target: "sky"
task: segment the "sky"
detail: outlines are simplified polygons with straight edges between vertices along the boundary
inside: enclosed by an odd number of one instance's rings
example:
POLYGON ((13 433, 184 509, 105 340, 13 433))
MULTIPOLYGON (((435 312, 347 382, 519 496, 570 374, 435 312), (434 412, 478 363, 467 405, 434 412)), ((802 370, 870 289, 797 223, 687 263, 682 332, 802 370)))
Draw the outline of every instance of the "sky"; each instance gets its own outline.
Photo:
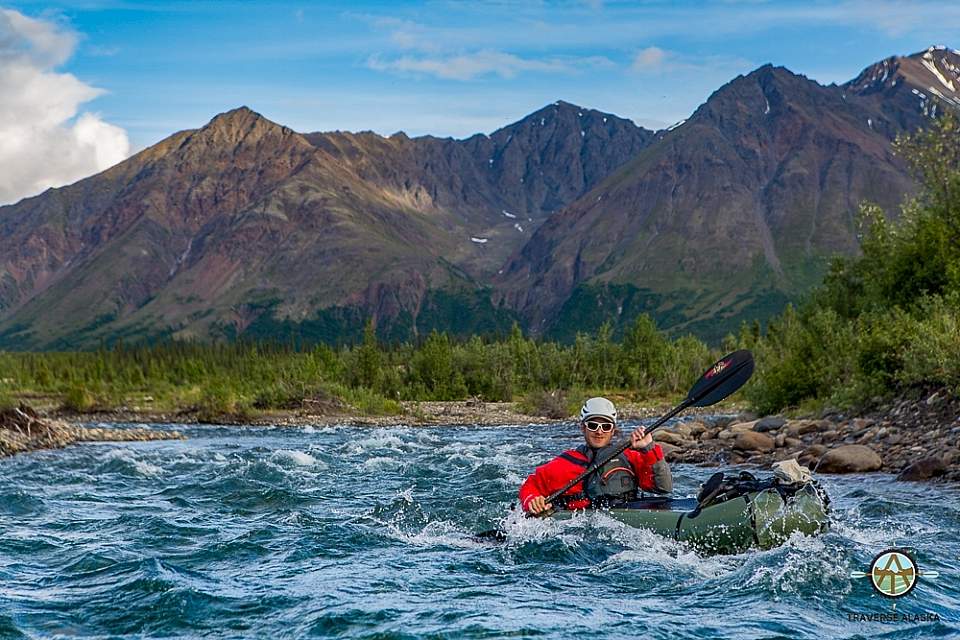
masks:
POLYGON ((181 129, 200 127, 218 113, 243 105, 297 131, 342 130, 463 137, 491 132, 559 99, 626 117, 647 128, 663 128, 688 116, 719 86, 768 62, 826 84, 853 79, 864 67, 888 56, 914 53, 936 43, 960 48, 960 2, 845 0, 836 2, 739 0, 706 2, 616 1, 363 2, 81 0, 67 3, 0 0, 0 205, 97 172, 181 129))

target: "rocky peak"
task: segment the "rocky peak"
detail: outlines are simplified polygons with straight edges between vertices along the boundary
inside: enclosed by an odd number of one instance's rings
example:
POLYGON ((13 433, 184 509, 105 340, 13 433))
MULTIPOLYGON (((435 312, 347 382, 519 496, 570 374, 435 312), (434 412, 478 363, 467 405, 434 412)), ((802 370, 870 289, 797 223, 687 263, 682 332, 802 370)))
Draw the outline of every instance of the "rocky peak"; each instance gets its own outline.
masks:
POLYGON ((854 79, 842 86, 845 90, 864 96, 879 94, 887 96, 905 89, 910 91, 923 113, 934 116, 936 104, 960 109, 960 51, 937 45, 907 56, 893 56, 869 66, 854 79))
POLYGON ((240 107, 217 115, 207 124, 196 132, 196 136, 207 142, 231 147, 243 143, 255 143, 267 138, 282 138, 297 134, 290 129, 274 122, 245 106, 240 107))
POLYGON ((644 130, 631 121, 608 113, 582 107, 562 100, 558 100, 528 115, 521 120, 506 126, 491 134, 490 138, 497 142, 505 142, 508 138, 522 132, 542 132, 548 135, 557 135, 580 134, 583 138, 590 130, 613 132, 624 129, 635 130, 644 130))
POLYGON ((803 76, 795 74, 785 68, 767 64, 745 75, 738 76, 714 92, 703 105, 701 105, 688 121, 708 124, 724 131, 739 131, 746 127, 753 127, 773 120, 792 104, 807 102, 814 93, 822 92, 826 89, 803 76))

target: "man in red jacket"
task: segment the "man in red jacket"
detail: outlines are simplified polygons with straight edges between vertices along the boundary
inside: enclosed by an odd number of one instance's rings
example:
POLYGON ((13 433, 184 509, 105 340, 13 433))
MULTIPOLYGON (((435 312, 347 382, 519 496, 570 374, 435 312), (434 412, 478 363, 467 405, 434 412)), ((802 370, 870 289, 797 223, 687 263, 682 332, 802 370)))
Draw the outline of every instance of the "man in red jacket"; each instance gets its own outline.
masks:
MULTIPOLYGON (((672 476, 661 449, 641 425, 631 435, 631 447, 563 494, 558 506, 568 509, 581 509, 593 506, 603 506, 634 498, 638 489, 659 493, 669 493, 672 489, 672 476)), ((580 413, 580 427, 585 439, 585 445, 566 451, 551 461, 537 468, 520 487, 519 497, 524 510, 534 514, 540 514, 553 508, 553 503, 546 503, 546 497, 586 470, 596 460, 601 460, 612 452, 617 445, 611 444, 616 430, 617 412, 612 402, 605 398, 596 397, 585 401, 580 413)))

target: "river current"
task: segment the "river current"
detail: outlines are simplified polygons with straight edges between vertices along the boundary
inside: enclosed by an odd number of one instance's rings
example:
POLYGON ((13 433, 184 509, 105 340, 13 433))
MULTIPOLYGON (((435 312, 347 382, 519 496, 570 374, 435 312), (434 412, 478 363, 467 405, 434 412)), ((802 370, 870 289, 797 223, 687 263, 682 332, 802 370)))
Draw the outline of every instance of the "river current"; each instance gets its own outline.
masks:
MULTIPOLYGON (((651 533, 619 524, 601 513, 562 522, 523 519, 510 510, 519 484, 534 467, 578 441, 575 426, 391 428, 326 427, 252 428, 159 425, 185 431, 187 441, 91 444, 0 459, 0 637, 194 637, 493 638, 497 637, 800 638, 919 638, 960 636, 960 489, 953 486, 896 482, 888 475, 821 477, 832 499, 832 531, 815 539, 797 535, 779 549, 713 557, 651 533), (939 571, 938 578, 921 577, 913 592, 894 602, 875 593, 866 579, 849 577, 852 571, 866 571, 875 554, 892 545, 913 549, 921 571, 939 571), (509 534, 504 544, 478 543, 472 533, 502 525, 509 534)), ((673 464, 677 495, 691 495, 715 469, 673 464)))

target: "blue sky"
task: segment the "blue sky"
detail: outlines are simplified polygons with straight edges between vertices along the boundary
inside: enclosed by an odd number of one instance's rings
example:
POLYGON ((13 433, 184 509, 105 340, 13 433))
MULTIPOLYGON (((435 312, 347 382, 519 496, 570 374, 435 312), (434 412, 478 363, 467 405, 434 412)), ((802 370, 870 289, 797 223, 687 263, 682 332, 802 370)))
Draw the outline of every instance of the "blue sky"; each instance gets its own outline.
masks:
POLYGON ((105 92, 82 106, 127 132, 133 151, 153 143, 178 130, 200 126, 217 113, 244 104, 298 131, 341 129, 461 136, 493 130, 557 99, 622 115, 648 127, 663 127, 687 116, 720 85, 769 61, 823 83, 847 81, 869 64, 890 55, 911 53, 937 43, 960 48, 960 2, 737 2, 371 2, 154 2, 95 0, 65 3, 0 0, 0 5, 77 34, 73 54, 56 69, 105 92))

